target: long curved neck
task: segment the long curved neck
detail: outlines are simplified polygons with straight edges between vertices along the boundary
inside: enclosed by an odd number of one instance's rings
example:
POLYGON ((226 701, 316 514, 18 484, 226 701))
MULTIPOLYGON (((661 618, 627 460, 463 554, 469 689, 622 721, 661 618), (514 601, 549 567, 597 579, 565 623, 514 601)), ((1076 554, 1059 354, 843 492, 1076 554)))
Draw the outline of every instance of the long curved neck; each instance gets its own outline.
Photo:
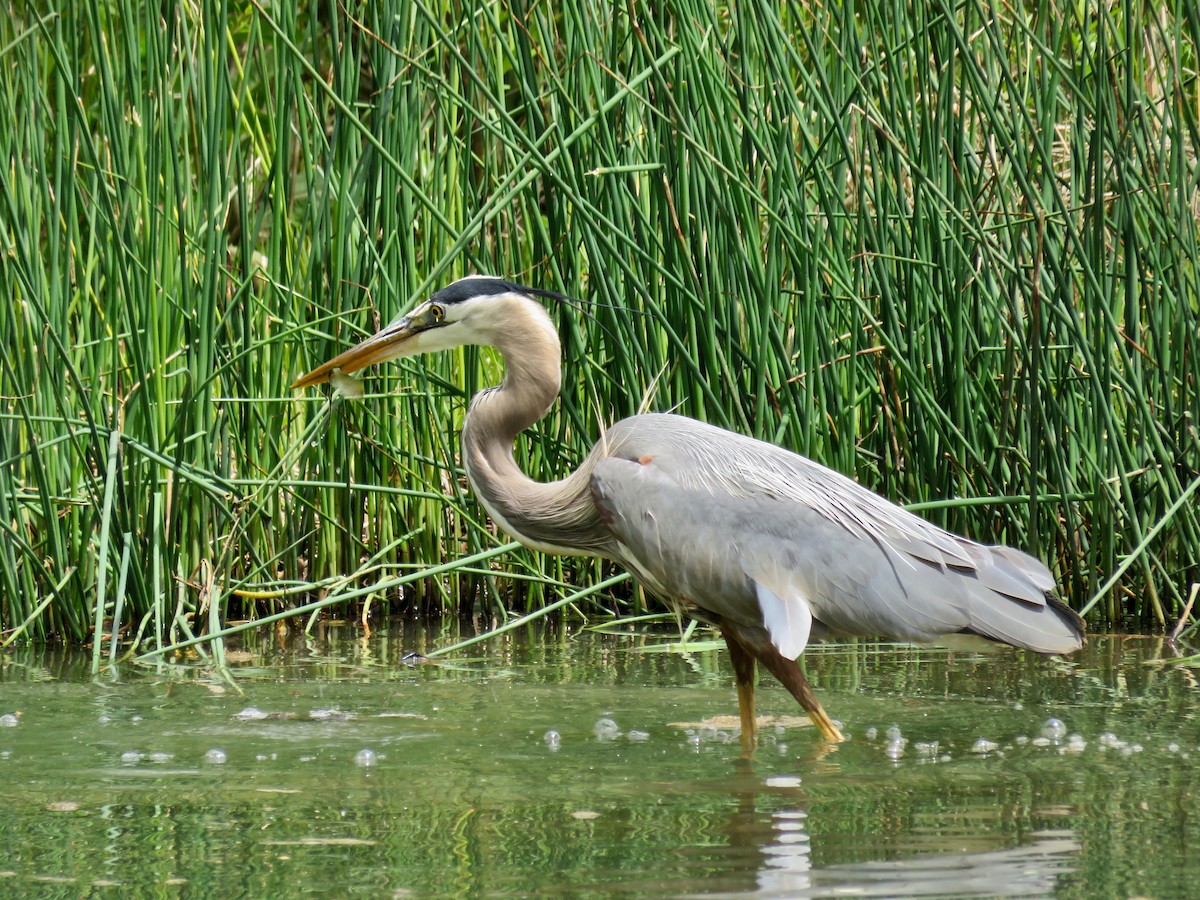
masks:
POLYGON ((473 398, 463 426, 463 460, 470 482, 486 509, 499 526, 533 549, 556 554, 611 555, 612 537, 600 521, 590 494, 590 474, 598 457, 595 449, 578 469, 562 480, 542 484, 528 477, 516 465, 512 448, 519 433, 543 417, 558 396, 561 380, 559 339, 545 313, 531 302, 519 314, 529 320, 515 323, 492 342, 506 362, 506 375, 501 385, 480 392, 473 398))

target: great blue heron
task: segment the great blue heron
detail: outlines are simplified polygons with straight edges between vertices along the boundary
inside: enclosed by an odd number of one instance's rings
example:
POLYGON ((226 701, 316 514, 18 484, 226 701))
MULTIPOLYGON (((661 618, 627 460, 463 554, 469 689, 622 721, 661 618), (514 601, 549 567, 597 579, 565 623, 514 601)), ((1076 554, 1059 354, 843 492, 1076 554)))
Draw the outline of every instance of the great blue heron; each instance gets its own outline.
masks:
POLYGON ((743 743, 753 746, 755 661, 760 662, 792 693, 828 740, 842 740, 842 733, 821 706, 796 661, 812 637, 827 633, 877 636, 924 643, 950 633, 971 633, 1046 654, 1067 653, 1082 647, 1083 621, 1055 595, 1052 573, 1035 558, 1008 547, 982 545, 943 530, 872 493, 848 478, 785 449, 678 415, 643 413, 609 426, 580 467, 562 480, 542 484, 524 475, 513 459, 516 436, 546 414, 560 392, 560 338, 538 298, 561 296, 494 277, 472 276, 452 283, 381 331, 296 380, 294 389, 317 384, 386 360, 473 344, 498 348, 507 366, 504 381, 474 396, 461 431, 463 462, 473 488, 495 523, 524 544, 544 553, 599 556, 622 564, 650 590, 687 615, 716 626, 724 636, 735 672, 743 743))

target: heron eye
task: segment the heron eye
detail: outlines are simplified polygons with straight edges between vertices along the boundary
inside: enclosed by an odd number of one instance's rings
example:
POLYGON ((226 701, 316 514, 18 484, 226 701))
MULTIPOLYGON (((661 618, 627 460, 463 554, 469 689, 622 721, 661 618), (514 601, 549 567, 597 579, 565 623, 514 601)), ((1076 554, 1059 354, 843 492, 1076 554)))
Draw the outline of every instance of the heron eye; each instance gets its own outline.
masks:
POLYGON ((433 320, 438 323, 443 322, 445 315, 445 311, 443 307, 438 305, 433 305, 430 309, 430 314, 433 320))

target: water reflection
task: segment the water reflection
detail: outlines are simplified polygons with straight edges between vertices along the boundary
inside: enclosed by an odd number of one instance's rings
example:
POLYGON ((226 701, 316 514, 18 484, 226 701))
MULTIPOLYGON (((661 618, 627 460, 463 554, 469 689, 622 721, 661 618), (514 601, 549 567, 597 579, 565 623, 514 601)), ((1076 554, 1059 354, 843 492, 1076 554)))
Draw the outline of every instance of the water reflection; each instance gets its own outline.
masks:
MULTIPOLYGON (((656 653, 653 638, 617 639, 539 633, 497 644, 447 666, 402 667, 401 654, 454 639, 427 631, 384 633, 367 641, 331 628, 323 637, 259 636, 248 639, 233 673, 238 689, 201 666, 122 671, 120 680, 87 678, 87 658, 19 651, 0 657, 0 735, 0 777, 8 788, 0 829, 0 894, 27 892, 44 879, 66 881, 75 896, 104 881, 137 895, 176 881, 203 895, 233 882, 254 896, 288 896, 305 891, 380 896, 406 891, 423 896, 550 893, 772 897, 974 895, 1187 896, 1200 868, 1190 849, 1200 840, 1193 758, 1200 750, 1200 699, 1191 672, 1157 666, 1153 641, 1094 639, 1080 658, 1064 661, 865 644, 820 648, 808 660, 809 673, 853 736, 845 745, 823 745, 808 729, 782 725, 749 760, 721 727, 693 742, 682 724, 736 711, 736 700, 721 653, 656 653)), ((785 692, 763 685, 760 711, 781 717, 797 712, 785 692)))
POLYGON ((1012 897, 1053 895, 1061 874, 1072 871, 1071 861, 1082 848, 1070 830, 1035 833, 1029 844, 1007 850, 980 852, 933 854, 894 861, 830 866, 810 872, 810 887, 797 891, 766 889, 760 896, 854 896, 858 897, 993 896, 1012 897))
MULTIPOLYGON (((754 872, 735 866, 726 875, 706 878, 702 895, 691 878, 680 884, 682 895, 729 898, 883 897, 970 896, 1045 896, 1053 894, 1061 876, 1074 870, 1072 862, 1082 848, 1072 829, 1055 829, 1030 833, 1025 844, 1005 849, 963 850, 955 840, 945 840, 946 849, 896 859, 825 865, 814 865, 812 840, 808 827, 809 811, 800 803, 764 813, 755 811, 753 795, 742 797, 727 826, 731 861, 744 861, 753 854, 759 858, 754 872), (752 873, 753 887, 734 888, 736 881, 749 881, 752 873)), ((767 779, 767 787, 783 787, 788 779, 767 779)))

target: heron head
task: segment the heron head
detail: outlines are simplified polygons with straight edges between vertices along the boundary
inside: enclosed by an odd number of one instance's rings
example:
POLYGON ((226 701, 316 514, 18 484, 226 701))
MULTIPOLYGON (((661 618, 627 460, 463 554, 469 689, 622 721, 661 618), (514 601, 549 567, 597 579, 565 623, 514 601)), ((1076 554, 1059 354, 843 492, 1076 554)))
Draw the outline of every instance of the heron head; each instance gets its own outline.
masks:
POLYGON ((548 316, 532 295, 558 296, 551 292, 530 288, 497 277, 473 275, 454 282, 381 330, 297 379, 291 386, 296 389, 328 382, 339 373, 349 374, 375 364, 394 359, 474 344, 502 347, 511 341, 529 339, 531 327, 536 337, 556 337, 548 316))

